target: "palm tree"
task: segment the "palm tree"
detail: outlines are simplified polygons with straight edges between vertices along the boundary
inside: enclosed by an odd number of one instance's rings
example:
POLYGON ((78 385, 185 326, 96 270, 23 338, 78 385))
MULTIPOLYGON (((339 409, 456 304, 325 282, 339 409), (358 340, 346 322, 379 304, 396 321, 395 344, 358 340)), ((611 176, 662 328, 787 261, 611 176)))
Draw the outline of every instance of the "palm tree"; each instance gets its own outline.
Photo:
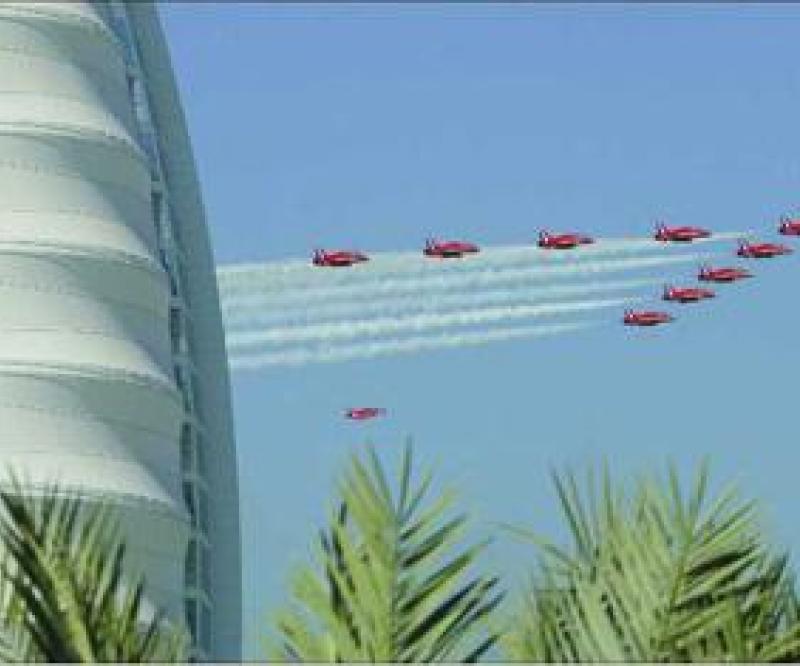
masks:
POLYGON ((594 477, 589 474, 587 500, 579 491, 573 474, 553 475, 561 506, 571 532, 573 547, 567 551, 528 532, 522 533, 536 544, 541 561, 522 606, 500 642, 507 659, 530 661, 795 661, 800 659, 800 625, 797 594, 784 555, 777 555, 767 546, 754 503, 741 501, 733 488, 708 501, 708 466, 702 465, 697 475, 692 492, 685 498, 674 468, 670 468, 666 483, 644 478, 630 498, 613 486, 605 469, 600 492, 595 491, 594 477))
POLYGON ((0 625, 0 660, 9 661, 99 662, 184 661, 186 654, 184 632, 168 626, 159 614, 146 620, 143 611, 144 585, 142 581, 127 581, 124 576, 125 547, 119 536, 118 525, 108 505, 90 505, 54 486, 31 497, 17 479, 13 478, 10 485, 0 491, 0 604, 4 605, 0 625))
POLYGON ((397 493, 393 493, 374 450, 369 449, 367 465, 355 454, 339 486, 340 498, 318 543, 318 567, 306 566, 296 572, 292 584, 293 602, 276 616, 277 645, 270 658, 293 661, 361 661, 382 662, 475 661, 494 644, 496 637, 486 630, 486 621, 503 596, 496 592, 497 579, 478 576, 465 580, 486 543, 482 543, 451 553, 462 535, 468 518, 464 515, 443 519, 455 496, 447 491, 426 507, 422 504, 432 480, 429 471, 416 488, 411 487, 412 450, 410 444, 406 447, 399 475, 397 493))

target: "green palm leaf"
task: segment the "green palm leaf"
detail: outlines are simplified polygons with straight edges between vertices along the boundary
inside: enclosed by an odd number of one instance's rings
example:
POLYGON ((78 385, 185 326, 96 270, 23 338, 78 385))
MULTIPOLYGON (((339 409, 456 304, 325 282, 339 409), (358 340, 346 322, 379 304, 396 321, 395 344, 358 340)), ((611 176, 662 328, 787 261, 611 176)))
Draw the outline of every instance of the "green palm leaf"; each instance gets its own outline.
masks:
POLYGON ((551 661, 604 661, 785 660, 800 657, 800 634, 793 583, 787 571, 785 558, 774 555, 760 530, 755 503, 741 501, 733 490, 724 492, 715 500, 708 502, 708 470, 704 464, 699 470, 691 492, 685 497, 674 469, 670 469, 665 483, 643 478, 630 499, 613 486, 606 472, 598 494, 590 477, 588 502, 584 499, 572 474, 554 476, 556 488, 574 543, 570 552, 527 533, 536 544, 542 562, 516 622, 501 640, 507 659, 551 661))
POLYGON ((365 461, 355 455, 339 485, 339 500, 316 551, 319 568, 305 567, 296 573, 292 583, 293 603, 276 616, 277 647, 272 648, 271 658, 296 661, 474 661, 491 648, 497 638, 486 630, 486 621, 500 601, 496 578, 469 577, 485 543, 457 551, 456 546, 463 537, 467 522, 466 516, 446 517, 454 501, 453 494, 447 491, 426 507, 424 501, 432 479, 428 473, 417 487, 412 486, 412 453, 410 445, 406 449, 397 481, 398 493, 394 493, 377 456, 370 448, 365 461))
POLYGON ((183 633, 167 627, 160 616, 145 619, 142 610, 144 583, 127 580, 124 570, 125 549, 110 507, 103 504, 90 505, 54 486, 31 496, 17 479, 12 477, 10 485, 0 491, 0 538, 4 555, 0 568, 0 591, 4 605, 4 615, 0 629, 0 650, 3 661, 99 662, 181 661, 186 653, 183 633))

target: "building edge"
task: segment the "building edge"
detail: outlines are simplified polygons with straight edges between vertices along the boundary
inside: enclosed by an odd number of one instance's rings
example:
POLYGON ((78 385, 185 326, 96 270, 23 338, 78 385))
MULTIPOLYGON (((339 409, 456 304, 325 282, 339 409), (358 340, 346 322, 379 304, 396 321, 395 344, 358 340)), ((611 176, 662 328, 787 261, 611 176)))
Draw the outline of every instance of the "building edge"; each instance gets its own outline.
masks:
POLYGON ((240 661, 242 646, 242 604, 241 549, 237 465, 231 406, 229 373, 213 256, 192 148, 165 37, 154 2, 127 2, 126 6, 146 83, 149 104, 176 229, 187 260, 186 298, 191 304, 193 326, 198 332, 192 362, 200 378, 199 408, 206 431, 206 459, 209 502, 209 537, 211 548, 209 572, 213 620, 212 645, 208 656, 212 659, 240 661))

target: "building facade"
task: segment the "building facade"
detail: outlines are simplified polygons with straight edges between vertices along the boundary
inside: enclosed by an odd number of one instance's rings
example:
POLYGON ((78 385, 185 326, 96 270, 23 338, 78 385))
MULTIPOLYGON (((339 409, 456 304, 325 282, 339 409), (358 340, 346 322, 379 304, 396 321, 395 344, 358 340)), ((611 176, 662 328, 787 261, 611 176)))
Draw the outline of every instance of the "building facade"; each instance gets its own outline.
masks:
POLYGON ((117 503, 128 539, 130 566, 145 575, 152 603, 188 623, 198 659, 239 659, 241 655, 241 573, 237 482, 228 375, 214 266, 189 138, 155 5, 148 2, 9 2, 0 3, 0 423, 0 465, 13 468, 33 490, 56 481, 87 497, 109 499, 117 503))

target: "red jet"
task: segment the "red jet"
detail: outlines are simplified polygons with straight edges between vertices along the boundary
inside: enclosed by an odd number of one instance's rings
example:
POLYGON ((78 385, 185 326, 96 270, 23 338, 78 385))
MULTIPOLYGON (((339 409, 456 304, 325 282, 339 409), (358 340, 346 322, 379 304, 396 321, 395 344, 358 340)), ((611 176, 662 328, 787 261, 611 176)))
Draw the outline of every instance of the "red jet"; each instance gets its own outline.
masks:
POLYGON ((750 243, 746 241, 740 241, 738 250, 736 254, 741 257, 752 258, 771 258, 777 256, 793 253, 791 249, 785 245, 772 243, 750 243))
POLYGON ((385 415, 387 411, 383 408, 369 407, 362 407, 358 408, 353 408, 346 410, 345 417, 352 420, 362 421, 385 415))
POLYGON ((321 250, 319 249, 314 251, 312 259, 312 264, 316 266, 335 267, 348 267, 354 264, 369 261, 369 257, 359 252, 339 250, 331 251, 321 250))
POLYGON ((663 296, 663 300, 668 301, 675 301, 681 303, 697 302, 704 299, 716 297, 714 292, 708 289, 692 287, 676 287, 665 285, 663 296))
POLYGON ((626 310, 624 314, 623 321, 624 325, 637 326, 654 326, 671 322, 675 319, 666 312, 646 311, 640 311, 626 310))
POLYGON ((552 235, 546 230, 539 231, 538 247, 548 249, 572 249, 579 245, 590 244, 594 242, 592 238, 578 234, 572 233, 567 233, 552 235))
POLYGON ((753 277, 749 271, 739 268, 729 267, 713 268, 709 266, 702 266, 698 274, 698 279, 703 281, 720 282, 732 282, 740 279, 753 277))
POLYGON ((779 232, 784 235, 795 236, 800 236, 800 218, 795 219, 791 219, 787 216, 782 216, 780 220, 779 232))
POLYGON ((430 238, 426 240, 423 252, 424 256, 442 258, 459 258, 466 254, 472 254, 480 252, 478 246, 473 244, 461 241, 440 241, 430 238))
POLYGON ((665 242, 669 241, 676 242, 690 242, 697 239, 711 237, 711 232, 701 228, 688 226, 678 227, 668 227, 662 223, 658 223, 656 227, 654 238, 659 241, 665 242))

